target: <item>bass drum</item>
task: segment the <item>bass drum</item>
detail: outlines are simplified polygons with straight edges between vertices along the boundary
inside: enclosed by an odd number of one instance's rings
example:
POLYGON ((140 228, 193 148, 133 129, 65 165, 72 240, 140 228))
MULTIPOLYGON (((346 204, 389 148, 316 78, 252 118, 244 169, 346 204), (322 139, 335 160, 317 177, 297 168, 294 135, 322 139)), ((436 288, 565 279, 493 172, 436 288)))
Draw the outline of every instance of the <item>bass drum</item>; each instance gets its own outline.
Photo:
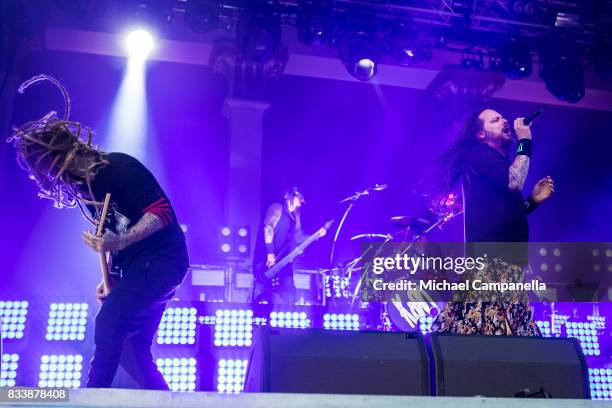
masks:
POLYGON ((397 292, 391 302, 387 302, 387 314, 393 330, 409 332, 410 331, 420 330, 424 331, 429 328, 439 313, 447 303, 439 300, 439 296, 433 296, 426 292, 415 293, 413 292, 397 292))

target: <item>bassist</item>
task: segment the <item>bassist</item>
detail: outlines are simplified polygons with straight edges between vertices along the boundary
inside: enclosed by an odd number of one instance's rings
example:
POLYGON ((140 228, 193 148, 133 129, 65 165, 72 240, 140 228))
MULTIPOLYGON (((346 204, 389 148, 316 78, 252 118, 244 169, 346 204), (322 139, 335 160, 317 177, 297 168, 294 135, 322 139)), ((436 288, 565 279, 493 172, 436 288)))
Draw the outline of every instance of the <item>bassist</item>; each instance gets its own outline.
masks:
POLYGON ((292 187, 284 193, 282 203, 276 201, 270 205, 267 211, 261 227, 259 229, 253 258, 255 285, 253 300, 257 302, 265 301, 270 304, 294 304, 296 291, 293 279, 293 270, 291 262, 285 266, 275 277, 272 282, 268 282, 263 275, 265 271, 273 266, 291 251, 294 247, 308 238, 303 232, 301 227, 300 210, 305 202, 303 194, 297 187, 292 187))

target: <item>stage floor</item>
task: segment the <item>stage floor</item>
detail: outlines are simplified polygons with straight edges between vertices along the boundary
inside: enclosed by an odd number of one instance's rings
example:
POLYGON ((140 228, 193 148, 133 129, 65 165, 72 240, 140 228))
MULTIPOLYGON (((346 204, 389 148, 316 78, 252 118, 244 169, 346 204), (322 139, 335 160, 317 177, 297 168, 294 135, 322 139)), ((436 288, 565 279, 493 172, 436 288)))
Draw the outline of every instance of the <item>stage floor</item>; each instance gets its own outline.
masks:
POLYGON ((612 401, 571 400, 555 399, 523 399, 446 397, 393 396, 301 394, 246 393, 234 395, 198 392, 194 393, 175 393, 159 391, 146 391, 119 389, 76 389, 70 391, 70 401, 66 403, 0 403, 4 407, 119 407, 176 408, 312 408, 395 408, 399 407, 458 408, 526 408, 530 406, 536 408, 551 408, 612 407, 612 401))

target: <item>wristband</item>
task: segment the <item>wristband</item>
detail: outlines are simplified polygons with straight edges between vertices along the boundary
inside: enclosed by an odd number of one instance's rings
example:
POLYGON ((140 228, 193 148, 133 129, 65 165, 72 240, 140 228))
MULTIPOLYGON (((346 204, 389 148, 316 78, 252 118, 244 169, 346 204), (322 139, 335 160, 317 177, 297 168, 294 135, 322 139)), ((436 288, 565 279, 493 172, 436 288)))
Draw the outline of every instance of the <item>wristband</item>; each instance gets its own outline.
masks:
POLYGON ((533 211, 537 208, 538 205, 530 195, 524 202, 525 210, 527 214, 531 213, 533 211))
POLYGON ((518 143, 516 151, 516 155, 525 155, 531 158, 532 143, 531 139, 520 139, 518 143))
POLYGON ((275 254, 274 247, 273 243, 266 243, 265 246, 266 246, 266 250, 267 254, 275 254))

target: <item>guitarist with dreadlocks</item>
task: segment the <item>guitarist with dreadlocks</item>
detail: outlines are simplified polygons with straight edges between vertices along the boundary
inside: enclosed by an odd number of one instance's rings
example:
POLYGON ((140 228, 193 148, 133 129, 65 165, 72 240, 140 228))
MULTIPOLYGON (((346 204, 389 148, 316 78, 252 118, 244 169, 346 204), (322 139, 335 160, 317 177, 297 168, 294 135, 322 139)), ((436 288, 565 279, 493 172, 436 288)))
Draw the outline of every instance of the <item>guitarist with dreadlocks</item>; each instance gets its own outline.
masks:
POLYGON ((183 280, 189 266, 185 239, 169 200, 151 173, 136 159, 126 154, 103 152, 91 144, 91 131, 78 123, 69 121, 69 98, 63 86, 53 78, 42 75, 25 82, 19 89, 20 94, 29 86, 42 81, 49 81, 58 86, 64 95, 66 106, 64 118, 60 120, 53 111, 40 119, 14 129, 14 133, 8 140, 17 149, 17 161, 40 188, 39 196, 53 200, 56 207, 79 207, 87 219, 94 224, 104 223, 106 230, 103 235, 97 236, 88 231, 83 232, 82 237, 86 245, 100 253, 110 252, 111 268, 116 278, 114 286, 109 294, 104 293, 102 283, 95 292, 102 305, 95 321, 95 351, 88 377, 87 387, 109 388, 120 363, 141 388, 165 390, 170 389, 153 361, 150 348, 167 303, 183 280), (110 192, 110 206, 107 219, 98 221, 103 199, 110 192), (90 217, 83 208, 88 207, 90 217))
MULTIPOLYGON (((437 182, 439 193, 444 196, 450 192, 458 181, 463 189, 465 234, 468 250, 479 255, 487 253, 485 267, 467 272, 464 278, 469 280, 523 282, 525 273, 529 271, 526 244, 529 239, 527 215, 554 193, 554 184, 552 178, 546 176, 537 182, 527 199, 521 197, 530 164, 532 135, 530 127, 524 124, 523 118, 516 118, 513 124, 516 140, 508 122, 501 114, 491 109, 485 109, 468 117, 461 135, 436 162, 437 173, 432 181, 437 182), (517 146, 514 156, 510 157, 511 150, 516 141, 517 146), (479 243, 505 243, 494 247, 479 243)), ((536 336, 540 333, 533 319, 526 292, 512 291, 490 295, 483 299, 476 291, 456 292, 451 301, 440 313, 432 326, 432 331, 467 334, 536 336)))

